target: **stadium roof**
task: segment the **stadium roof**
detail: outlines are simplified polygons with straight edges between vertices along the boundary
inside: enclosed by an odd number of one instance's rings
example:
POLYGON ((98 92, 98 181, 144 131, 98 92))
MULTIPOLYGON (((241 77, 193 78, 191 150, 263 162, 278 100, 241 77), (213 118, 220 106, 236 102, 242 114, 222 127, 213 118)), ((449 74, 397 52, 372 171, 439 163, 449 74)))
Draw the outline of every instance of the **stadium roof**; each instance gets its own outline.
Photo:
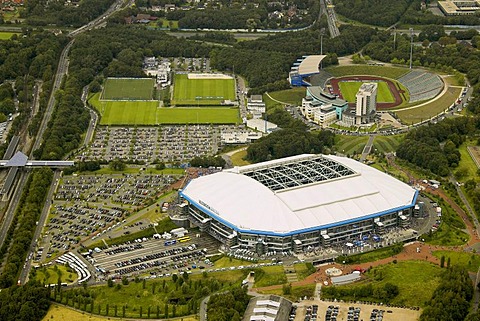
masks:
POLYGON ((413 188, 394 178, 373 168, 349 158, 329 155, 300 155, 227 170, 192 180, 181 193, 184 198, 216 219, 237 231, 271 235, 286 236, 314 230, 323 229, 343 224, 380 216, 387 213, 408 208, 415 204, 417 193, 413 188))
POLYGON ((307 90, 310 95, 316 100, 321 102, 325 104, 330 103, 336 106, 343 106, 347 104, 348 104, 348 102, 335 96, 325 92, 320 86, 309 86, 311 87, 307 87, 307 90))
POLYGON ((301 61, 301 62, 298 67, 298 73, 301 75, 305 75, 317 73, 319 72, 319 68, 320 62, 327 56, 325 55, 311 55, 306 57, 301 61))

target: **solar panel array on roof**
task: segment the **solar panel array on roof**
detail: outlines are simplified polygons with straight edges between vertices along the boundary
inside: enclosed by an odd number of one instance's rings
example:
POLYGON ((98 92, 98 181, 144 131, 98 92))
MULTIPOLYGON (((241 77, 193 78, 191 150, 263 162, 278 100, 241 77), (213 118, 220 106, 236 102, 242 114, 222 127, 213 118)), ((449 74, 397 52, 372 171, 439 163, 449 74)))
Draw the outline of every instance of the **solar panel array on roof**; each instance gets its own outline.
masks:
POLYGON ((286 189, 329 180, 356 174, 353 170, 340 163, 333 160, 319 156, 317 157, 294 162, 275 165, 268 167, 256 169, 242 173, 245 175, 256 180, 273 191, 277 191, 286 189))

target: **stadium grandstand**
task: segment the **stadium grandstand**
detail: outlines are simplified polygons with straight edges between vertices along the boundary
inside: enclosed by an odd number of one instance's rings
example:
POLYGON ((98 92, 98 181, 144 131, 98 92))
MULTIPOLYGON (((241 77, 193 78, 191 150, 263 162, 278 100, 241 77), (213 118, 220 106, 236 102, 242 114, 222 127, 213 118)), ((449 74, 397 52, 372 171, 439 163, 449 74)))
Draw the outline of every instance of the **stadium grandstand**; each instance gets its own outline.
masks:
POLYGON ((320 66, 321 61, 327 56, 325 55, 312 55, 308 56, 304 56, 296 61, 291 68, 289 75, 289 81, 292 86, 310 86, 310 83, 306 79, 314 75, 319 74, 320 66))
POLYGON ((414 70, 397 79, 398 81, 406 87, 410 94, 410 98, 409 102, 414 102, 431 99, 438 95, 442 91, 444 84, 440 77, 438 75, 420 70, 414 70))
POLYGON ((333 75, 324 70, 319 70, 321 71, 317 74, 310 77, 310 82, 312 86, 318 86, 322 88, 325 88, 328 80, 334 77, 333 76, 333 75))
POLYGON ((304 154, 226 170, 192 180, 181 192, 180 196, 188 202, 188 216, 191 223, 199 227, 200 231, 209 233, 228 247, 237 245, 261 254, 271 251, 293 251, 298 253, 309 247, 325 247, 342 244, 369 235, 381 235, 394 228, 407 226, 411 218, 418 192, 406 184, 373 168, 349 158, 330 155, 304 154))

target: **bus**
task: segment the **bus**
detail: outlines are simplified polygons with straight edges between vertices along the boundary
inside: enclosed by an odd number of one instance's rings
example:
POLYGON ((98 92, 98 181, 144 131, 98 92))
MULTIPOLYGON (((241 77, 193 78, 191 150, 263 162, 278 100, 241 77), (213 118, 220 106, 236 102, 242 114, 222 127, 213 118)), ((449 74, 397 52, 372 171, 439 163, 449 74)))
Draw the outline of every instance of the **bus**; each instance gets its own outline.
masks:
POLYGON ((182 243, 185 242, 190 241, 190 237, 189 236, 185 236, 180 238, 179 237, 178 242, 182 243))

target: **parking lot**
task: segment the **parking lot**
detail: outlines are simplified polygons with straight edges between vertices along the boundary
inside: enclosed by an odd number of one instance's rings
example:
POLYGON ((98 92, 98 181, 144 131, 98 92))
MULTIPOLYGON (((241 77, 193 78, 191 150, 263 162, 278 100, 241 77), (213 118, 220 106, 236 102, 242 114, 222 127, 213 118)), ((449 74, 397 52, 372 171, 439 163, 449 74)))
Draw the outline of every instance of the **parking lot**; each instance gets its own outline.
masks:
POLYGON ((55 195, 39 246, 45 250, 36 253, 34 260, 41 261, 52 256, 56 252, 62 252, 70 249, 82 241, 90 237, 94 239, 120 226, 124 221, 128 212, 147 204, 164 192, 170 184, 177 180, 176 176, 168 175, 141 174, 91 175, 65 176, 60 182, 55 195))
POLYGON ((334 321, 357 321, 361 320, 380 321, 412 321, 416 320, 420 317, 421 311, 416 309, 404 308, 375 304, 337 302, 331 302, 319 300, 306 300, 299 303, 298 302, 294 320, 297 321, 313 321, 317 320, 334 321), (313 316, 314 306, 317 307, 315 318, 313 316))
POLYGON ((205 255, 217 253, 219 245, 217 241, 206 235, 190 235, 190 240, 183 242, 177 242, 177 239, 165 239, 158 236, 154 237, 139 239, 119 245, 113 246, 102 250, 96 249, 85 256, 90 263, 94 266, 100 278, 107 276, 113 278, 120 278, 124 276, 132 276, 148 274, 153 278, 158 277, 167 277, 174 273, 180 273, 195 270, 201 271, 206 269, 213 265, 206 260, 205 255), (173 242, 176 244, 166 245, 173 242))
POLYGON ((232 125, 164 125, 166 126, 137 128, 129 127, 98 127, 95 133, 93 141, 89 149, 76 156, 78 161, 97 160, 111 161, 117 159, 146 163, 150 163, 156 160, 164 162, 178 162, 187 161, 197 156, 206 156, 215 155, 224 144, 221 137, 226 133, 230 134, 249 132, 253 132, 242 125, 238 126, 232 125))

